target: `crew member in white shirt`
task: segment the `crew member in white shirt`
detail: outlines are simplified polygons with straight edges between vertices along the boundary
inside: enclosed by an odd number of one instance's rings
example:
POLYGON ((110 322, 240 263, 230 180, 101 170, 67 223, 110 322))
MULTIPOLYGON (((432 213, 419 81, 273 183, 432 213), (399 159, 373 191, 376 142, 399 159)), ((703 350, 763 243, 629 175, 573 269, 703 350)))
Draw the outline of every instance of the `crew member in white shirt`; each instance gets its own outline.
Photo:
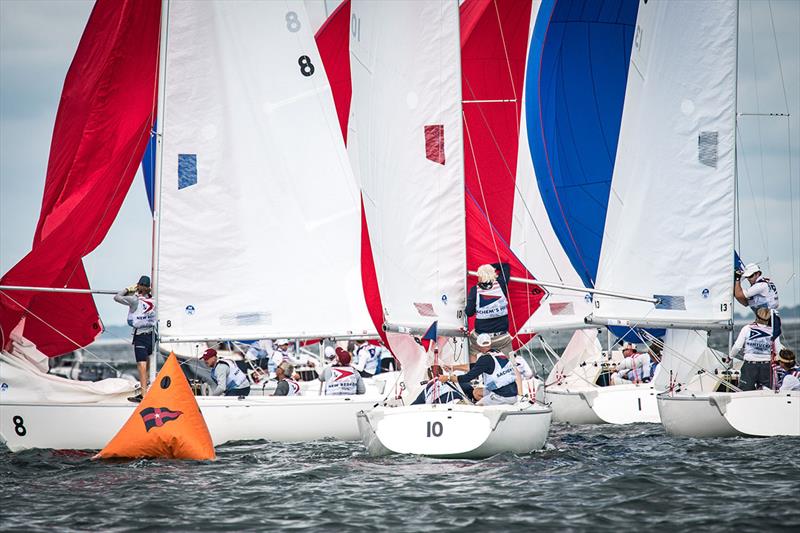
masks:
POLYGON ((776 359, 778 363, 777 372, 778 381, 776 386, 781 391, 800 391, 800 366, 797 366, 794 352, 784 348, 779 353, 776 359))
POLYGON ((611 376, 611 385, 617 385, 642 381, 650 376, 650 367, 651 363, 649 354, 638 352, 635 344, 628 342, 624 344, 622 351, 624 358, 620 363, 616 365, 616 371, 611 376))
POLYGON ((750 391, 762 387, 771 388, 772 374, 771 362, 773 353, 780 352, 782 346, 779 337, 773 338, 773 328, 771 324, 771 312, 767 307, 756 309, 756 322, 743 327, 731 349, 729 356, 733 359, 742 349, 744 362, 740 372, 739 388, 743 391, 750 391))
POLYGON ((357 348, 355 353, 356 357, 356 362, 355 367, 363 377, 371 377, 380 371, 380 364, 381 350, 379 346, 371 344, 367 341, 363 341, 357 348))

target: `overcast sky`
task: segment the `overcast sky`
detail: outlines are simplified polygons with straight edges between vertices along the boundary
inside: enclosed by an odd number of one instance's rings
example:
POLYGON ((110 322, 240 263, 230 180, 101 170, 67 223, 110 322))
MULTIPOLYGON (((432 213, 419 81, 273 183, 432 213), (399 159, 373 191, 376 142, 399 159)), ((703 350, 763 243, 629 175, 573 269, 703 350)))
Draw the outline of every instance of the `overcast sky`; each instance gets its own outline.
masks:
MULTIPOLYGON (((741 216, 740 251, 745 261, 759 261, 778 285, 783 306, 800 304, 800 215, 800 39, 800 0, 742 0, 740 10, 738 106, 740 113, 791 113, 791 119, 742 116, 739 120, 739 192, 741 216)), ((0 0, 0 272, 4 273, 29 251, 39 212, 53 125, 63 80, 94 2, 83 0, 0 0)), ((151 219, 140 172, 117 218, 104 242, 84 261, 93 289, 116 289, 133 283, 151 268, 151 219)), ((124 324, 126 311, 107 296, 95 297, 102 319, 107 324, 124 324)))

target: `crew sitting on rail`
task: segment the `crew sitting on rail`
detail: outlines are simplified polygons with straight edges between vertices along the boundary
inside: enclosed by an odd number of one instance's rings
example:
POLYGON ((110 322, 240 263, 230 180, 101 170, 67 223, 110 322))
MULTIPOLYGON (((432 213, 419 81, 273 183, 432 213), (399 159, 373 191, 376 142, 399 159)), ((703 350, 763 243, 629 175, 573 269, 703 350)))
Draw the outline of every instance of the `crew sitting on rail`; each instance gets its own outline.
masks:
POLYGON ((365 394, 366 388, 363 379, 356 369, 350 366, 351 357, 350 353, 338 346, 336 350, 337 361, 331 366, 325 368, 322 372, 319 378, 324 384, 324 394, 329 395, 344 395, 365 394))
POLYGON ((204 362, 211 370, 211 378, 214 384, 210 394, 214 396, 248 396, 250 392, 250 383, 245 373, 232 361, 219 358, 215 349, 209 348, 203 353, 202 358, 204 362))
POLYGON ((743 348, 743 356, 744 362, 740 370, 739 387, 742 391, 751 391, 762 387, 771 388, 772 374, 771 364, 772 354, 780 351, 783 347, 779 338, 773 338, 773 329, 771 323, 771 312, 767 307, 756 309, 756 320, 751 324, 745 325, 741 330, 730 352, 728 361, 736 356, 743 348))
POLYGON ((623 345, 622 351, 624 358, 621 362, 616 365, 616 370, 611 376, 611 384, 614 385, 645 381, 645 376, 649 382, 651 368, 650 355, 637 352, 635 344, 627 342, 623 345))
POLYGON ((795 354, 792 350, 784 348, 779 353, 776 359, 778 366, 776 367, 777 387, 780 391, 800 391, 800 366, 797 366, 795 354))
POLYGON ((509 325, 508 316, 508 290, 507 283, 510 276, 510 265, 506 263, 482 264, 477 270, 478 282, 475 286, 471 287, 467 297, 465 312, 468 317, 475 316, 474 330, 470 333, 469 341, 470 353, 474 355, 478 353, 477 337, 482 334, 489 334, 491 341, 491 348, 509 354, 512 340, 508 332, 509 325), (501 273, 499 277, 496 270, 500 269, 501 273))
POLYGON ((278 381, 278 384, 274 393, 273 396, 293 396, 301 394, 299 383, 292 378, 294 371, 293 366, 287 362, 283 362, 276 368, 276 377, 278 381))
POLYGON ((439 376, 440 382, 457 382, 465 393, 479 405, 489 405, 512 404, 516 402, 521 386, 516 367, 505 354, 492 348, 492 337, 487 334, 482 334, 477 337, 476 342, 480 355, 469 371, 462 375, 456 376, 452 374, 439 376), (479 377, 483 377, 484 388, 473 388, 469 382, 479 377))
POLYGON ((356 364, 353 366, 358 370, 362 377, 371 377, 380 372, 380 361, 381 351, 380 347, 365 340, 358 344, 354 352, 356 357, 356 364))
POLYGON ((449 382, 440 382, 438 378, 442 373, 442 369, 437 364, 429 367, 427 373, 429 381, 426 384, 423 390, 412 403, 412 405, 427 404, 439 404, 450 403, 466 399, 465 395, 461 392, 456 384, 449 382))

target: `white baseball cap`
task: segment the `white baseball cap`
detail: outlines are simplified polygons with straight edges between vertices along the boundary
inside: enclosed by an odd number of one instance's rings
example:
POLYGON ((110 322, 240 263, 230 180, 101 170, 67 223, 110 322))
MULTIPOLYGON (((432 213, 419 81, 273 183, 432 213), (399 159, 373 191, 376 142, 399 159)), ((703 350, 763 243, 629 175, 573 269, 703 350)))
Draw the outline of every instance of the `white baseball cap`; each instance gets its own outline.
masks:
POLYGON ((482 347, 486 347, 491 345, 492 339, 491 341, 491 336, 488 334, 484 333, 477 336, 476 342, 478 346, 482 347))
POLYGON ((336 352, 334 347, 332 346, 326 346, 324 350, 324 355, 326 359, 334 359, 336 356, 336 352))
POLYGON ((280 346, 285 344, 289 344, 289 343, 288 339, 284 339, 278 339, 276 343, 276 345, 280 346))
POLYGON ((742 276, 746 278, 751 276, 756 273, 761 271, 761 270, 758 264, 754 263, 751 263, 746 265, 742 273, 742 276))

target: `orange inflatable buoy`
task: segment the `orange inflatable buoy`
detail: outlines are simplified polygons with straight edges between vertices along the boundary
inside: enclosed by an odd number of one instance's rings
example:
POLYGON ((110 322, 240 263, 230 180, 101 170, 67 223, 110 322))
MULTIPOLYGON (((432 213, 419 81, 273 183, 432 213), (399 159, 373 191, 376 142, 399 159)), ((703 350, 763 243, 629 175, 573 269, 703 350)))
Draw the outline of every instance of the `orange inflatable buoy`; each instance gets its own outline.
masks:
POLYGON ((215 452, 209 431, 187 380, 174 354, 171 354, 138 407, 120 430, 103 449, 93 458, 159 458, 201 460, 215 459, 215 452))

